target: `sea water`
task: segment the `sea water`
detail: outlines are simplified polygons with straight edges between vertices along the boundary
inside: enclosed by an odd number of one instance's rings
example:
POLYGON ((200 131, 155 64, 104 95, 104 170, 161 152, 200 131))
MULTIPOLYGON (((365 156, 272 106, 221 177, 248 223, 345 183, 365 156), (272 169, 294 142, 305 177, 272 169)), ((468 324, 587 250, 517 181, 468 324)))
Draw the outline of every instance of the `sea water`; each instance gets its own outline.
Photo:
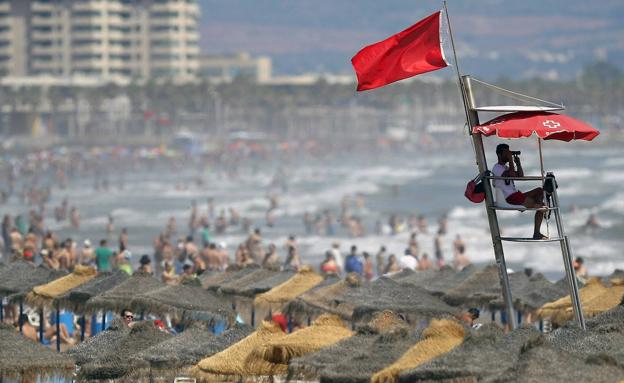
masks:
MULTIPOLYGON (((443 241, 443 255, 449 263, 452 258, 452 241, 459 233, 466 244, 467 254, 473 262, 483 264, 495 261, 484 205, 471 203, 463 195, 466 183, 478 173, 472 148, 467 140, 465 146, 440 149, 415 149, 366 154, 341 153, 322 159, 303 157, 292 160, 286 165, 270 161, 259 166, 242 166, 236 179, 215 168, 164 170, 126 172, 123 176, 110 173, 110 190, 94 191, 92 176, 72 179, 64 191, 54 187, 49 212, 67 196, 70 205, 80 208, 81 224, 80 229, 71 229, 68 222, 55 222, 51 212, 46 218, 46 226, 58 233, 61 239, 69 237, 80 243, 88 237, 95 246, 105 235, 108 214, 114 217, 116 233, 108 244, 115 246, 120 228, 128 227, 130 249, 136 262, 142 253, 153 254, 152 240, 163 230, 169 217, 176 217, 178 236, 187 236, 191 201, 196 200, 200 215, 207 213, 207 198, 213 198, 217 216, 222 209, 234 208, 261 229, 265 244, 276 242, 282 258, 286 255, 283 245, 289 234, 297 237, 304 263, 318 265, 333 242, 338 242, 344 254, 353 245, 374 255, 382 245, 399 257, 407 246, 409 232, 374 234, 376 221, 386 224, 391 213, 406 219, 409 215, 424 215, 428 222, 428 233, 418 233, 419 248, 432 257, 434 237, 440 216, 448 217, 448 229, 443 241), (352 238, 336 221, 337 232, 335 236, 306 235, 302 220, 304 212, 315 213, 328 208, 339 219, 340 201, 346 195, 363 197, 365 206, 358 208, 351 203, 350 212, 361 219, 367 231, 366 237, 352 238), (265 214, 271 203, 267 197, 271 193, 279 194, 275 227, 266 227, 265 214), (287 180, 287 191, 270 185, 278 167, 283 167, 287 180), (202 177, 203 185, 199 186, 192 180, 202 177), (123 188, 116 180, 123 177, 123 188)), ((621 254, 624 232, 624 157, 621 149, 598 141, 590 143, 547 142, 543 144, 545 171, 554 171, 559 185, 558 189, 565 230, 570 236, 573 256, 583 256, 590 274, 609 274, 617 268, 624 269, 624 258, 621 254), (601 227, 591 232, 583 228, 590 214, 595 214, 601 227)), ((516 271, 529 266, 553 279, 562 278, 564 271, 559 243, 504 243, 507 265, 516 271)), ((502 235, 516 237, 528 237, 532 235, 533 213, 498 211, 502 235)), ((521 148, 525 175, 540 175, 538 148, 533 141, 511 141, 512 148, 521 148)), ((215 236, 215 241, 225 243, 232 255, 236 246, 247 237, 239 227, 230 227, 224 235, 215 236)), ((0 209, 3 214, 27 213, 28 209, 14 197, 0 209)), ((493 166, 495 139, 486 139, 489 167, 493 166)), ((542 228, 541 232, 556 236, 554 216, 542 228)), ((515 186, 524 191, 541 185, 534 182, 517 182, 515 186)))

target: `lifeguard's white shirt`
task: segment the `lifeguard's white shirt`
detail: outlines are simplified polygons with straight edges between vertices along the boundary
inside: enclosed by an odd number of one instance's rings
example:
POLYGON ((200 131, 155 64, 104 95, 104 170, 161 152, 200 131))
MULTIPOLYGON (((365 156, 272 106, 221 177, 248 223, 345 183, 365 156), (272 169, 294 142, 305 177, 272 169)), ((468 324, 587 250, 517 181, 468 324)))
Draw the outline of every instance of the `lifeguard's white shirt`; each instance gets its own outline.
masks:
MULTIPOLYGON (((517 191, 513 180, 509 181, 508 185, 505 180, 493 180, 494 187, 499 188, 503 193, 505 198, 506 198, 517 191)), ((503 173, 508 170, 508 165, 501 165, 500 163, 496 163, 492 169, 492 174, 497 177, 501 177, 503 173)))

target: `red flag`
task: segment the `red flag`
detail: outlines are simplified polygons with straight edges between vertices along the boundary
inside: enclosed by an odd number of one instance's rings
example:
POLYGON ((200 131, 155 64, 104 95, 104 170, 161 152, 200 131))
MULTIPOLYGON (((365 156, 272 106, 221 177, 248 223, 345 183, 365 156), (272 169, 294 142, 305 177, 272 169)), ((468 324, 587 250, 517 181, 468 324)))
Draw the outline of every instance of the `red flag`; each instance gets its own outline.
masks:
POLYGON ((441 69, 448 65, 443 56, 440 39, 440 10, 405 30, 377 43, 368 46, 359 51, 351 60, 358 78, 358 91, 368 90, 383 86, 400 80, 431 71, 441 69))

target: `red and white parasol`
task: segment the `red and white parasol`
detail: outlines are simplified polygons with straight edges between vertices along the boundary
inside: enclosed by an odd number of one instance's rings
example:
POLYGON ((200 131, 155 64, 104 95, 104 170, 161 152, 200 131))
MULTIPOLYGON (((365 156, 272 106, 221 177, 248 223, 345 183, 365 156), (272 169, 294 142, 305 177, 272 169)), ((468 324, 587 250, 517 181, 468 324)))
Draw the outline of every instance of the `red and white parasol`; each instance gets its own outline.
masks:
POLYGON ((599 131, 584 122, 565 115, 546 112, 514 112, 516 113, 505 114, 473 128, 473 133, 480 133, 486 136, 496 135, 502 138, 518 138, 529 137, 534 133, 540 138, 547 140, 558 140, 567 141, 580 139, 590 141, 598 135, 599 131))

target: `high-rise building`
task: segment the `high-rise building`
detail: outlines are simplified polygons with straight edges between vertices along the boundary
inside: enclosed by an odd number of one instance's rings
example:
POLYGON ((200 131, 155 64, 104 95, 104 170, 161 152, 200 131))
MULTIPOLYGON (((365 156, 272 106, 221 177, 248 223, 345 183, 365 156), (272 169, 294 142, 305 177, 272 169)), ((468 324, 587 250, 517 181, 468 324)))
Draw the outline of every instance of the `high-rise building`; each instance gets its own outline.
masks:
POLYGON ((178 79, 193 78, 199 71, 199 41, 198 23, 200 12, 197 0, 0 0, 0 76, 15 77, 48 75, 65 78, 78 77, 89 77, 107 81, 165 77, 178 79))

